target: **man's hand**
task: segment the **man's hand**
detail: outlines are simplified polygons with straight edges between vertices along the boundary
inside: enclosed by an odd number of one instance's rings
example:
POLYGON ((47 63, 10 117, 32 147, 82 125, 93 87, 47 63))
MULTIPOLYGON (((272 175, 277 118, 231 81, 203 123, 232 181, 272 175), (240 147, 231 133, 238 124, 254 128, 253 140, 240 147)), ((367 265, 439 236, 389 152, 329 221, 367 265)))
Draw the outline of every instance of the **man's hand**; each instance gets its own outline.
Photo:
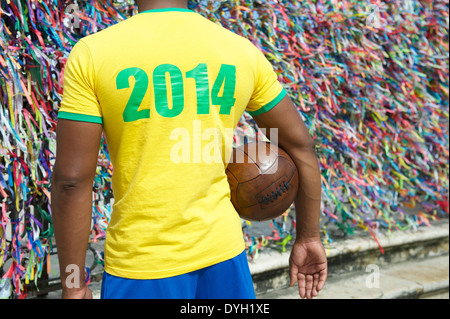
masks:
POLYGON ((92 293, 90 289, 87 285, 85 285, 79 288, 63 289, 62 295, 62 299, 92 299, 92 293))
POLYGON ((324 286, 327 276, 327 259, 325 251, 320 239, 309 241, 296 241, 292 249, 289 261, 290 269, 290 287, 294 286, 297 281, 300 297, 309 299, 318 296, 319 292, 324 286))

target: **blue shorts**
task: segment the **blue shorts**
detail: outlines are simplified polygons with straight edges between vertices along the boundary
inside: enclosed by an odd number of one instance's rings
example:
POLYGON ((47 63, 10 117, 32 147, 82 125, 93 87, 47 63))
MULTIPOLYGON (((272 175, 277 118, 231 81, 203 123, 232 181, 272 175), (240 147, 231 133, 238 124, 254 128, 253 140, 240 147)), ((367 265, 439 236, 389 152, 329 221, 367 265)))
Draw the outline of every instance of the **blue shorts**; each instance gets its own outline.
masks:
POLYGON ((211 266, 178 276, 160 279, 140 280, 130 279, 113 276, 104 272, 102 281, 101 294, 101 299, 255 299, 255 294, 252 280, 245 251, 232 259, 211 266))

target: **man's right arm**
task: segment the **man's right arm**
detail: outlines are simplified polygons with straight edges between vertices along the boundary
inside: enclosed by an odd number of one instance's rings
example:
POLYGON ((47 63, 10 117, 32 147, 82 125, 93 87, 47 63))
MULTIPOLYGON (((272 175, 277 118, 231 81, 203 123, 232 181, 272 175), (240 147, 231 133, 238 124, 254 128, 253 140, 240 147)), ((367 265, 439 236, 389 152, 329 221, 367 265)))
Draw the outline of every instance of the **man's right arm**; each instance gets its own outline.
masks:
POLYGON ((85 283, 84 272, 85 259, 90 231, 92 215, 92 188, 96 170, 102 130, 101 124, 74 121, 59 119, 57 127, 57 147, 55 164, 53 168, 51 192, 52 200, 51 206, 55 237, 58 253, 63 293, 62 298, 91 298, 91 293, 85 283), (77 277, 71 278, 77 273, 77 277))

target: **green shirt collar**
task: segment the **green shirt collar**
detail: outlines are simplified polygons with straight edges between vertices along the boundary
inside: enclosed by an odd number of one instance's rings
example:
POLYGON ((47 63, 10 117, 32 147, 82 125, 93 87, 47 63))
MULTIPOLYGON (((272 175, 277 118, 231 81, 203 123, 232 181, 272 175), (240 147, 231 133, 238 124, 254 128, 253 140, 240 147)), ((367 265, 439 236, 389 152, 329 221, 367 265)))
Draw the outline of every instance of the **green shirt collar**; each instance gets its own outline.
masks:
POLYGON ((195 12, 189 9, 181 8, 163 8, 161 9, 154 9, 141 12, 140 14, 143 13, 151 13, 168 12, 195 12))

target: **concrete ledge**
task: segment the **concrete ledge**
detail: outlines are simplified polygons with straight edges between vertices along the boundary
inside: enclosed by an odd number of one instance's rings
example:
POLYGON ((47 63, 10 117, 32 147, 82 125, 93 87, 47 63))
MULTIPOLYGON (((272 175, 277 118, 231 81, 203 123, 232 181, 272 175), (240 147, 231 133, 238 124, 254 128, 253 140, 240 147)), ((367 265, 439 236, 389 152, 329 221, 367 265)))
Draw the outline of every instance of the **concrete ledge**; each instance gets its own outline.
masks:
MULTIPOLYGON (((385 265, 440 256, 449 252, 449 226, 448 221, 443 221, 437 225, 420 228, 416 231, 399 231, 388 234, 376 234, 377 240, 383 248, 383 254, 378 245, 371 235, 335 241, 326 247, 329 267, 329 278, 347 273, 364 272, 369 264, 374 264, 380 267, 385 265)), ((288 270, 289 250, 283 253, 272 249, 267 249, 260 253, 258 258, 249 262, 257 294, 262 294, 272 290, 280 289, 288 286, 289 275, 288 270)))
MULTIPOLYGON (((446 222, 439 225, 421 228, 416 231, 401 231, 395 232, 390 235, 377 234, 377 239, 385 250, 392 247, 414 243, 445 239, 449 237, 449 224, 446 222)), ((379 251, 379 246, 370 235, 365 237, 351 238, 334 242, 330 244, 327 250, 327 257, 332 258, 344 254, 373 250, 379 251)), ((249 262, 250 269, 252 274, 258 274, 281 268, 288 267, 289 256, 290 252, 281 252, 269 248, 260 254, 258 258, 249 262)))
MULTIPOLYGON (((381 255, 379 246, 370 235, 338 240, 330 244, 327 248, 329 267, 329 276, 326 286, 318 298, 325 299, 398 298, 417 298, 433 296, 438 292, 448 299, 448 276, 449 226, 448 221, 443 221, 437 225, 420 228, 416 231, 399 231, 388 235, 376 234, 377 238, 386 253, 381 255), (380 288, 368 288, 366 282, 369 274, 365 271, 368 264, 374 264, 380 267, 380 288)), ((297 287, 287 288, 289 279, 288 269, 289 251, 283 253, 277 250, 266 248, 259 255, 257 259, 249 261, 249 264, 258 298, 267 298, 298 299, 297 287)), ((99 299, 101 282, 94 282, 90 284, 94 299, 99 299)), ((60 291, 50 292, 46 298, 60 298, 60 291)))
MULTIPOLYGON (((415 299, 428 296, 427 298, 433 297, 433 295, 439 294, 448 296, 449 282, 449 262, 448 255, 447 255, 414 262, 406 262, 393 265, 388 265, 379 269, 379 276, 377 281, 373 281, 370 273, 360 273, 348 274, 329 279, 317 299, 415 299)), ((298 291, 298 287, 293 287, 275 291, 258 296, 259 299, 299 299, 298 291)))

